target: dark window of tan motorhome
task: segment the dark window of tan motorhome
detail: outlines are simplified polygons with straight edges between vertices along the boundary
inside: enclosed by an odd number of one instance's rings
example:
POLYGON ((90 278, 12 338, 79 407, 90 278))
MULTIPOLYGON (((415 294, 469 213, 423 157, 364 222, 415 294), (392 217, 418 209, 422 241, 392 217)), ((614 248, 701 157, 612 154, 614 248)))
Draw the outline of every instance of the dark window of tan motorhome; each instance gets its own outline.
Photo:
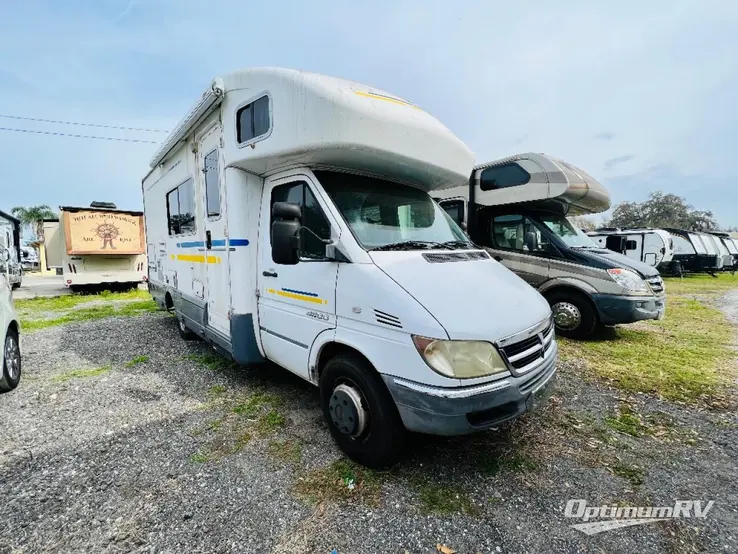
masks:
POLYGON ((206 195, 207 216, 211 217, 220 215, 220 199, 219 180, 218 151, 214 150, 204 157, 204 175, 206 195))
POLYGON ((491 167, 483 170, 480 179, 480 188, 485 191, 517 186, 525 184, 530 181, 530 174, 517 163, 510 163, 499 166, 491 167))
POLYGON ((271 198, 271 206, 276 202, 288 202, 300 206, 302 214, 302 226, 310 230, 300 230, 300 256, 304 258, 321 259, 325 258, 325 244, 319 239, 330 239, 330 225, 324 213, 308 185, 304 181, 300 181, 275 187, 272 191, 271 198))
POLYGON ((247 142, 253 139, 266 134, 270 129, 269 96, 264 96, 241 108, 236 112, 237 138, 239 143, 247 142))
POLYGON ((525 242, 526 233, 533 232, 537 234, 538 238, 539 248, 535 252, 544 252, 548 251, 549 244, 547 239, 533 223, 526 217, 519 215, 506 215, 495 217, 491 223, 491 237, 493 245, 498 248, 520 251, 521 252, 530 252, 525 242))
POLYGON ((173 235, 194 233, 196 228, 195 221, 195 210, 193 181, 191 177, 173 190, 168 193, 166 198, 167 204, 169 234, 173 235))
POLYGON ((464 202, 461 200, 442 202, 441 206, 446 212, 457 224, 461 224, 464 220, 464 202))

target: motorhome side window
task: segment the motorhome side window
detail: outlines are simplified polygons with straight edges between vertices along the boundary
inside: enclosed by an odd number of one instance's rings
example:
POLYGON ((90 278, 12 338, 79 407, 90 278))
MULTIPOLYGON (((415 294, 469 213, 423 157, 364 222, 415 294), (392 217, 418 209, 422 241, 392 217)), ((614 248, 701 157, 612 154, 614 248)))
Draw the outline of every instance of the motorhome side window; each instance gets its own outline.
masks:
POLYGON ((169 235, 191 234, 196 231, 195 220, 194 191, 193 180, 194 179, 190 178, 168 193, 166 197, 167 204, 169 235))
POLYGON ((549 244, 545 236, 541 234, 540 230, 526 217, 519 215, 505 215, 493 218, 491 226, 492 244, 498 248, 513 250, 524 252, 530 252, 529 248, 526 244, 526 233, 533 232, 537 235, 538 248, 534 252, 547 252, 549 249, 549 244))
POLYGON ((264 96, 241 108, 236 112, 237 138, 239 143, 247 142, 257 137, 264 135, 268 132, 270 127, 269 96, 264 96))
POLYGON ((460 200, 453 201, 442 202, 441 206, 451 218, 455 222, 459 224, 464 221, 464 202, 460 200))
POLYGON ((517 163, 510 163, 499 166, 491 167, 483 170, 480 178, 480 188, 484 191, 492 190, 523 185, 530 181, 530 174, 517 163))
POLYGON ((275 187, 272 191, 271 198, 271 206, 276 202, 287 202, 301 206, 302 218, 301 225, 309 230, 300 230, 300 257, 311 259, 323 259, 325 255, 325 244, 317 238, 330 239, 330 225, 316 198, 306 182, 300 181, 275 187))
POLYGON ((204 161, 204 175, 206 194, 206 204, 208 217, 220 216, 220 201, 219 178, 218 153, 217 148, 205 156, 204 161))

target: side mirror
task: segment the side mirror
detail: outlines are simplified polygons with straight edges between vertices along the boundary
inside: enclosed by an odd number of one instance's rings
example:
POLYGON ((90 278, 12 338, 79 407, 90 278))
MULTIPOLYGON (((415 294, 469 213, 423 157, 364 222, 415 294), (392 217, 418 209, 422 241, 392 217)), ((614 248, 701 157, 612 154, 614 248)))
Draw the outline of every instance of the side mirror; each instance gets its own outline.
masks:
POLYGON ((275 263, 283 265, 294 265, 298 263, 299 259, 299 236, 301 213, 300 207, 294 204, 283 202, 275 202, 272 208, 272 217, 273 219, 271 228, 272 258, 275 263))
POLYGON ((525 244, 530 252, 538 251, 540 250, 540 246, 537 233, 533 231, 528 231, 525 235, 525 244))
POLYGON ((459 225, 462 230, 466 232, 467 230, 467 226, 466 222, 463 222, 463 221, 459 223, 459 225))

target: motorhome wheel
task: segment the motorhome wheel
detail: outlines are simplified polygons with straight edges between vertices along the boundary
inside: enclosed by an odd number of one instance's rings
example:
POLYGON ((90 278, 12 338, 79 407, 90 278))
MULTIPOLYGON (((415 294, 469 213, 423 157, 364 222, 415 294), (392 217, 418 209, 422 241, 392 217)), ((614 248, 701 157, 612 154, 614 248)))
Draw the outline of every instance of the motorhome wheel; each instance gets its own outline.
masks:
POLYGON ((21 357, 17 331, 10 329, 7 332, 4 345, 4 361, 2 369, 2 374, 0 374, 0 392, 7 392, 16 388, 20 380, 21 372, 21 357))
POLYGON ((595 330, 597 323, 596 313, 590 302, 580 294, 563 292, 548 294, 547 299, 551 307, 557 334, 567 337, 576 338, 586 338, 595 330))
POLYGON ((320 388, 321 402, 325 420, 334 439, 342 450, 352 459, 368 467, 386 467, 395 464, 403 452, 405 430, 394 402, 379 374, 361 357, 342 353, 327 362, 320 376, 320 388))
POLYGON ((178 328, 180 336, 185 340, 193 340, 198 337, 188 328, 186 324, 183 316, 177 314, 178 328))

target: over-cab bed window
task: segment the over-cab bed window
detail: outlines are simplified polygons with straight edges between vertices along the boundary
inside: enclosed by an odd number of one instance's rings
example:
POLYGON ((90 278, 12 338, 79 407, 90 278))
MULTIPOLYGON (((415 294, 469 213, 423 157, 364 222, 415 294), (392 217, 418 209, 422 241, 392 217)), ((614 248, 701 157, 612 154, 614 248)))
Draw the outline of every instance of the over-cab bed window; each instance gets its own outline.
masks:
POLYGON ((530 174, 517 163, 509 163, 502 165, 488 168, 482 171, 480 179, 480 188, 484 191, 492 190, 523 185, 530 181, 530 174))
POLYGON ((189 234, 194 233, 196 229, 195 220, 195 208, 193 179, 189 178, 166 195, 168 219, 169 235, 189 234))
POLYGON ((240 108, 236 113, 237 123, 237 139, 239 143, 244 143, 266 134, 269 130, 270 126, 269 97, 265 95, 247 105, 240 108))

